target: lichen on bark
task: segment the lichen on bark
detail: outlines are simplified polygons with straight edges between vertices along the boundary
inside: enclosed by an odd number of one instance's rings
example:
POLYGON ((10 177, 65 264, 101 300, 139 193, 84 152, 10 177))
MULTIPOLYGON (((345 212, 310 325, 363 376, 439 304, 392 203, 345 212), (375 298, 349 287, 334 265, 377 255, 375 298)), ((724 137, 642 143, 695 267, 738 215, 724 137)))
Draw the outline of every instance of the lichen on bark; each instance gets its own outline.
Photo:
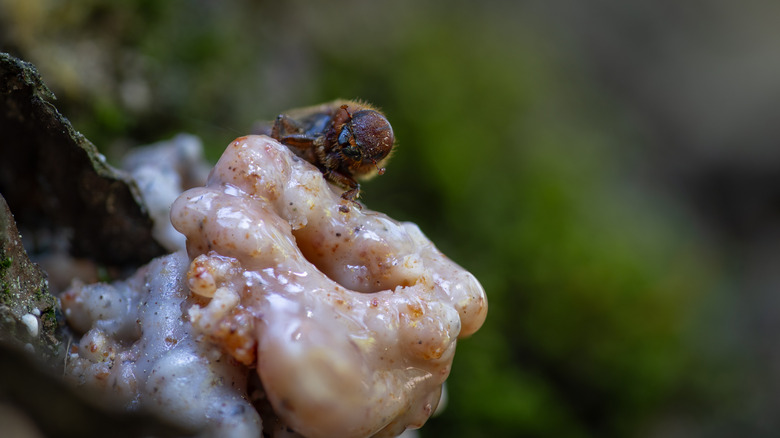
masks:
POLYGON ((54 297, 48 293, 48 287, 44 272, 29 259, 22 245, 20 236, 14 222, 13 217, 4 199, 0 195, 0 340, 12 344, 30 345, 35 351, 49 358, 56 356, 59 351, 60 342, 55 335, 57 324, 56 312, 57 308, 54 297))

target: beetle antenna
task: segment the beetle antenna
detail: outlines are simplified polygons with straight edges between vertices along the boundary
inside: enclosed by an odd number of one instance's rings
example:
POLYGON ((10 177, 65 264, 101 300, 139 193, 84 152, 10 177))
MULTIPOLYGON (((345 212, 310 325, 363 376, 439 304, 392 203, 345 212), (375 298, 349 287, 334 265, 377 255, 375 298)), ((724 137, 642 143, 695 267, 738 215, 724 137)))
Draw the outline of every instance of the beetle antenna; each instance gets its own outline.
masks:
POLYGON ((352 115, 349 111, 348 109, 348 105, 344 104, 343 106, 342 104, 340 108, 344 110, 347 114, 350 120, 352 119, 352 115))
POLYGON ((387 168, 381 167, 383 168, 378 167, 376 160, 372 160, 373 163, 376 169, 377 169, 378 175, 382 175, 385 173, 386 169, 387 168))

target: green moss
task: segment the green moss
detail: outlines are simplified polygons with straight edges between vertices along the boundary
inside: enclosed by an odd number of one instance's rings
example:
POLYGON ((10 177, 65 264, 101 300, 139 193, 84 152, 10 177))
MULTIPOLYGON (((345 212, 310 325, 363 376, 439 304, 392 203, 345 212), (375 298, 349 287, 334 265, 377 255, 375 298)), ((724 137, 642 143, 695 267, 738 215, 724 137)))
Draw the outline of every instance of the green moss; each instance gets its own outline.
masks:
POLYGON ((10 303, 12 299, 12 295, 10 290, 8 287, 7 283, 4 282, 0 282, 0 303, 6 304, 10 303))
POLYGON ((0 261, 0 303, 7 304, 11 303, 13 299, 13 295, 10 289, 9 284, 5 281, 6 273, 8 269, 11 265, 14 259, 10 257, 3 257, 0 261))
POLYGON ((5 271, 11 266, 13 262, 13 258, 11 257, 4 257, 4 258, 0 260, 0 278, 3 278, 5 274, 5 271))
MULTIPOLYGON (((11 293, 11 289, 8 284, 4 281, 0 281, 0 302, 6 304, 10 303, 13 297, 11 293)), ((3 257, 0 261, 0 280, 5 280, 6 270, 7 272, 14 260, 12 257, 3 257)))
POLYGON ((42 313, 41 318, 42 324, 46 327, 52 327, 57 325, 57 320, 55 307, 50 307, 42 313))
POLYGON ((12 303, 13 299, 13 295, 10 288, 9 284, 5 281, 6 273, 8 269, 11 265, 14 260, 10 257, 3 257, 0 261, 0 303, 7 304, 12 303))
POLYGON ((40 287, 35 289, 35 291, 33 295, 34 299, 39 302, 46 300, 48 300, 49 296, 48 292, 46 291, 44 287, 40 287))

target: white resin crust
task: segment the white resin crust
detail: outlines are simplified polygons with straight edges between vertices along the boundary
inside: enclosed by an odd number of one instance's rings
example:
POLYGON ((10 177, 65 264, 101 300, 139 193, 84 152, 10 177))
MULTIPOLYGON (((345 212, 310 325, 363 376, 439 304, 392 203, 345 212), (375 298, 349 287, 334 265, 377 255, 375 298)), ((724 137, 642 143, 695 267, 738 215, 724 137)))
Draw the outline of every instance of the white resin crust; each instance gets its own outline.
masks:
POLYGON ((80 385, 99 390, 128 410, 147 409, 180 426, 199 431, 200 436, 293 438, 394 436, 423 425, 436 408, 455 353, 456 340, 474 333, 482 325, 488 309, 484 290, 472 275, 442 255, 413 223, 402 223, 341 198, 339 189, 327 183, 321 172, 269 137, 248 135, 231 143, 210 175, 206 187, 191 189, 180 195, 171 208, 172 225, 186 237, 187 254, 182 251, 152 261, 127 280, 110 284, 74 285, 59 297, 70 328, 83 335, 69 354, 65 372, 80 385))
POLYGON ((193 304, 185 281, 189 262, 185 253, 181 251, 155 260, 141 269, 127 281, 112 284, 76 285, 60 296, 63 309, 71 327, 86 332, 69 355, 66 370, 68 376, 79 384, 103 394, 107 401, 129 410, 143 410, 154 413, 183 428, 202 432, 200 436, 243 438, 257 438, 262 431, 260 417, 248 399, 246 393, 248 371, 245 366, 197 336, 182 311, 193 304))

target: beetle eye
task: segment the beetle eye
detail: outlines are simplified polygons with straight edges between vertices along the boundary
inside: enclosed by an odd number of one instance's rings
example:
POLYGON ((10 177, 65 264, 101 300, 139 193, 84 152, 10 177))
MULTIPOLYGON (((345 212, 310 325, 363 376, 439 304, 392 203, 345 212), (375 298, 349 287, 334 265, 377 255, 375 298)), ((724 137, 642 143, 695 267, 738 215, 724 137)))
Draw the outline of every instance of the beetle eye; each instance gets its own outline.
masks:
POLYGON ((352 136, 352 135, 347 126, 344 126, 339 135, 338 140, 338 144, 343 147, 341 148, 346 148, 350 146, 350 142, 349 141, 352 136))
POLYGON ((347 158, 354 160, 360 160, 362 156, 361 150, 349 141, 353 139, 353 135, 348 126, 344 126, 338 137, 338 142, 341 147, 341 154, 347 158))

